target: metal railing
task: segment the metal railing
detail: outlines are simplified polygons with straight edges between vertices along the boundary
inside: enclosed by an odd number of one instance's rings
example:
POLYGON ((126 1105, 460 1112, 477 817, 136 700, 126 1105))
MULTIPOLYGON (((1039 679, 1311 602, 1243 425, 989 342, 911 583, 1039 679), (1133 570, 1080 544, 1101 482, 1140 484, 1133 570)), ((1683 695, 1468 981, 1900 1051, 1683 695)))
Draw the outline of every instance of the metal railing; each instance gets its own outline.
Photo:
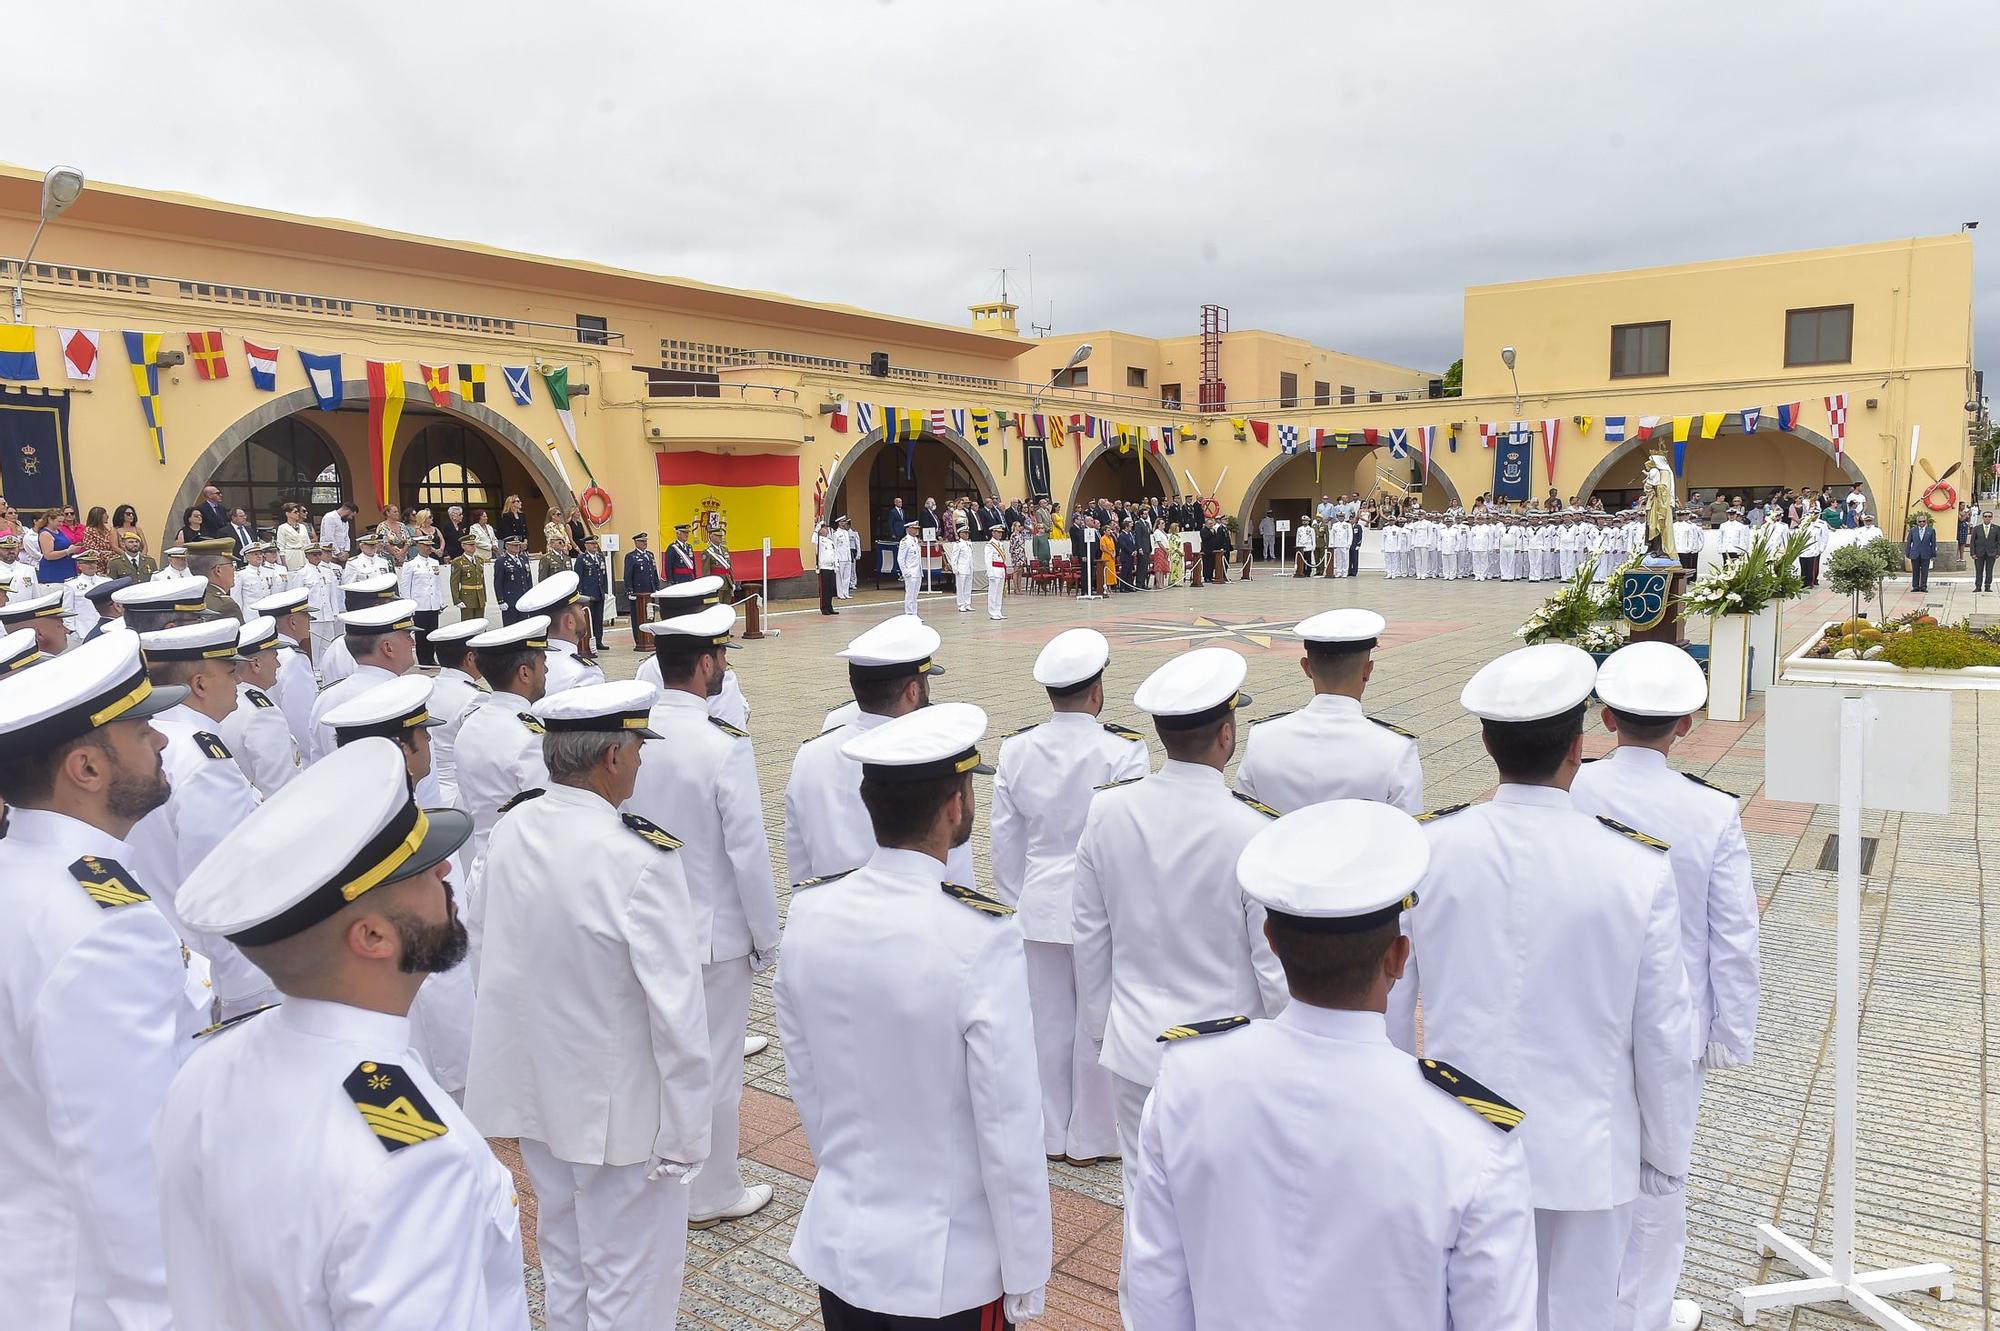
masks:
POLYGON ((788 400, 795 402, 800 398, 799 389, 788 386, 734 381, 718 382, 656 381, 648 384, 648 397, 654 399, 708 399, 731 398, 740 402, 749 401, 751 392, 770 393, 774 401, 788 400))

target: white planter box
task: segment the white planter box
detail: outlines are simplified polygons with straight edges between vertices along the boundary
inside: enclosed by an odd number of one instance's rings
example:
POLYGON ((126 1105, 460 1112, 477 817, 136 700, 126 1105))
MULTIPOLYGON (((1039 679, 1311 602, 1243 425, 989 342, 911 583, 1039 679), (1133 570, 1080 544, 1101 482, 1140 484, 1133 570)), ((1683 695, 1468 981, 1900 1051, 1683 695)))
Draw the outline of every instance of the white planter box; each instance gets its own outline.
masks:
POLYGON ((1750 664, 1749 690, 1754 693, 1768 690, 1777 672, 1781 657, 1781 602, 1774 601, 1751 617, 1749 626, 1750 664))
POLYGON ((1781 682, 1896 688, 2000 691, 2000 667, 1971 667, 1955 670, 1933 669, 1907 669, 1882 661, 1822 659, 1805 656, 1835 621, 1827 622, 1785 661, 1781 682))
POLYGON ((1739 722, 1745 719, 1749 682, 1749 653, 1752 617, 1740 614, 1725 614, 1711 617, 1708 675, 1709 687, 1708 718, 1715 721, 1739 722))

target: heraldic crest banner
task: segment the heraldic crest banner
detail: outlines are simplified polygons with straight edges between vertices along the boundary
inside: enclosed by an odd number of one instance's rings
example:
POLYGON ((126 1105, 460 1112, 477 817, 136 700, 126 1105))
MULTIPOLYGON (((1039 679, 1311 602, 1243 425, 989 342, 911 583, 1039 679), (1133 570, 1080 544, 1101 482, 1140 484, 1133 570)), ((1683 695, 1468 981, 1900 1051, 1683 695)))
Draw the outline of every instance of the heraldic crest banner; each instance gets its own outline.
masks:
POLYGON ((70 397, 69 392, 10 387, 0 391, 0 495, 23 514, 75 505, 76 495, 70 456, 69 419, 70 397))

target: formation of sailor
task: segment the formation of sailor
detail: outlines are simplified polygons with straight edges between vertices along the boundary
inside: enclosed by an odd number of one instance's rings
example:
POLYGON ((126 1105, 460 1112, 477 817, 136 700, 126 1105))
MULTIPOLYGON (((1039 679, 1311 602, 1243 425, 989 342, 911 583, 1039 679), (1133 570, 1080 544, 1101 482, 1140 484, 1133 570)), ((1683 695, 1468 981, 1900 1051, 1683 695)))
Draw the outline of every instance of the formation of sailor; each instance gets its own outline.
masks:
POLYGON ((432 737, 432 769, 441 802, 456 806, 457 780, 456 746, 458 733, 470 708, 481 693, 489 691, 479 677, 471 640, 491 627, 483 619, 462 619, 430 633, 430 643, 439 668, 431 680, 430 713, 440 722, 432 737))
MULTIPOLYGON (((655 618, 661 620, 701 613, 715 606, 728 604, 728 581, 719 575, 711 574, 656 590, 650 598, 655 618)), ((710 714, 740 729, 748 729, 750 708, 735 671, 725 666, 721 690, 709 699, 710 714)), ((656 687, 662 686, 659 661, 655 655, 640 664, 635 677, 656 687)))
POLYGON ((314 626, 310 610, 311 590, 302 586, 269 595, 250 606, 254 616, 270 616, 277 630, 277 677, 274 687, 267 691, 277 703, 303 760, 311 732, 311 711, 316 700, 318 683, 309 653, 315 648, 314 626))
POLYGON ((553 695, 581 685, 604 683, 603 670, 584 654, 592 641, 590 613, 579 587, 578 574, 566 568, 543 578, 516 600, 516 610, 523 616, 545 616, 549 623, 546 631, 548 663, 547 694, 553 695))
POLYGON ((407 600, 397 599, 344 612, 340 617, 343 633, 341 640, 354 668, 334 682, 325 682, 311 712, 307 762, 316 762, 335 748, 332 732, 325 720, 326 713, 344 701, 411 669, 416 664, 414 604, 407 600))
POLYGON ((481 861, 487 838, 506 804, 523 790, 547 787, 549 776, 542 757, 543 726, 531 709, 544 696, 548 669, 547 617, 538 615, 479 633, 466 641, 487 691, 475 696, 460 716, 454 748, 456 807, 472 816, 474 827, 466 858, 472 863, 481 861))

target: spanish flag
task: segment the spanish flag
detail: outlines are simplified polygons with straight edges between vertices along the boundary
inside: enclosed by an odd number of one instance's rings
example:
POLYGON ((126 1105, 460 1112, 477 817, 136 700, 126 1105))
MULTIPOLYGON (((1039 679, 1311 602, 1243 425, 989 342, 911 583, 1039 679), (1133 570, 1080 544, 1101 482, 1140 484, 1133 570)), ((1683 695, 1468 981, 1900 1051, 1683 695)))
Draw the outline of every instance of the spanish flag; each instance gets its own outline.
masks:
POLYGON ((669 532, 679 523, 704 524, 711 513, 721 514, 736 580, 749 582, 766 575, 761 543, 767 538, 772 542, 768 576, 775 579, 799 575, 804 571, 798 542, 800 525, 799 459, 794 455, 770 454, 725 455, 706 452, 670 452, 657 455, 660 530, 669 532))
POLYGON ((405 383, 401 361, 385 362, 371 360, 366 362, 366 380, 368 392, 368 435, 373 479, 378 503, 385 507, 391 500, 389 462, 405 398, 405 383))

